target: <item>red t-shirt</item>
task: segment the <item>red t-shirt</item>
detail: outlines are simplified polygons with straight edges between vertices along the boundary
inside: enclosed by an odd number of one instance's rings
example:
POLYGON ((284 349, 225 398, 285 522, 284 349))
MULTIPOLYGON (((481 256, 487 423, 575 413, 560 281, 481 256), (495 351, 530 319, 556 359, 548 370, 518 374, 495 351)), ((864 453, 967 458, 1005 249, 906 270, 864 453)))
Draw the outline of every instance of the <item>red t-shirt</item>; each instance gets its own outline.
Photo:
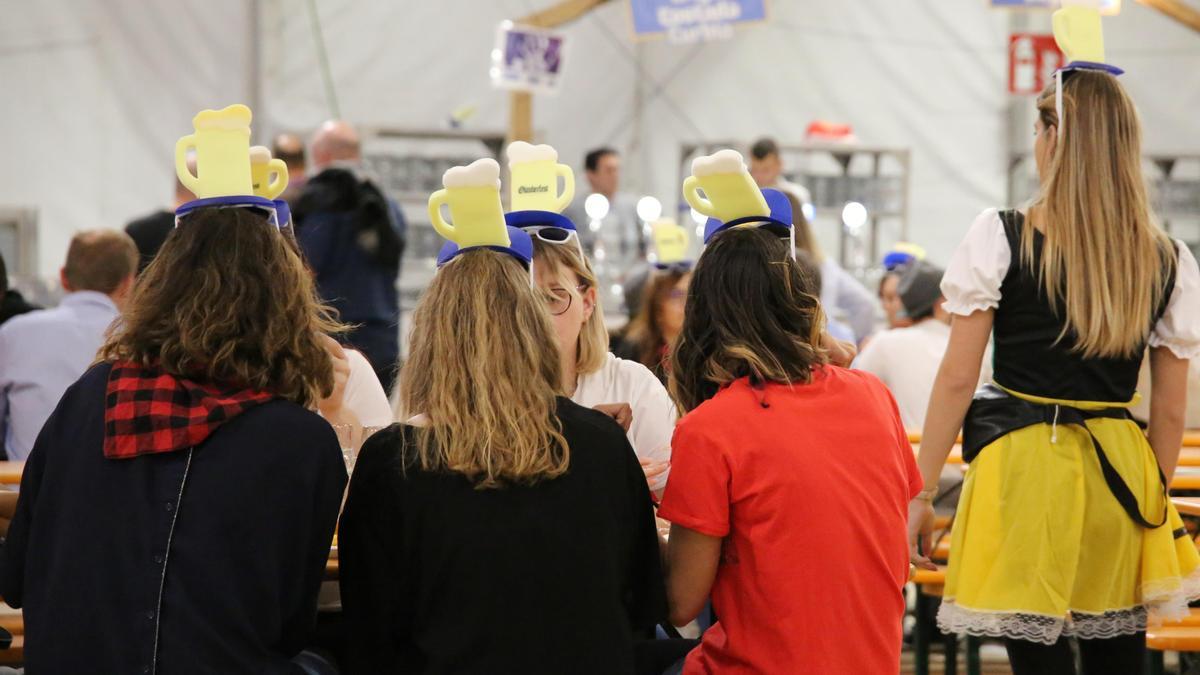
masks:
POLYGON ((672 444, 672 470, 659 512, 660 517, 703 534, 724 538, 722 557, 711 593, 717 620, 686 660, 685 673, 748 673, 895 674, 899 666, 904 608, 902 589, 908 577, 907 504, 920 490, 921 478, 895 403, 885 386, 871 374, 829 366, 815 370, 810 385, 769 384, 754 390, 745 378, 734 382, 680 420, 672 444))

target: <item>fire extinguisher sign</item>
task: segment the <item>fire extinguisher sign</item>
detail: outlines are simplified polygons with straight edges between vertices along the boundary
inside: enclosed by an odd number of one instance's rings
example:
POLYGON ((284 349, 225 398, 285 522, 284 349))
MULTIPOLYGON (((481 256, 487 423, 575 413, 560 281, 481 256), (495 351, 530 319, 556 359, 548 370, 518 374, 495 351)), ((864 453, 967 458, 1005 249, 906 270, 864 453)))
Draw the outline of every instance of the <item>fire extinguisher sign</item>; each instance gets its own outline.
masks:
POLYGON ((1052 79, 1055 71, 1063 65, 1063 57, 1052 34, 1015 33, 1010 36, 1009 45, 1009 66, 1008 87, 1009 93, 1021 95, 1039 94, 1052 79))

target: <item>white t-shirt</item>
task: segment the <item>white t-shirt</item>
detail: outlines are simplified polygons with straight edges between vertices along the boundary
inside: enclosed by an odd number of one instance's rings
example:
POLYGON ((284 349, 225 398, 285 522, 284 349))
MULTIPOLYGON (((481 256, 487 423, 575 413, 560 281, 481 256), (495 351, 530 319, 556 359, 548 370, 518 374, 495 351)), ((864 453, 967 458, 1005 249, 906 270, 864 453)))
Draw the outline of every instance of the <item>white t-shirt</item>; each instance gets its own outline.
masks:
MULTIPOLYGON (((916 432, 922 429, 935 378, 948 344, 951 326, 934 318, 929 318, 909 327, 892 329, 875 334, 853 363, 853 367, 873 373, 888 387, 896 401, 905 427, 916 432)), ((980 381, 985 382, 991 379, 991 360, 989 352, 984 358, 980 381)))
MULTIPOLYGON (((669 460, 671 455, 670 444, 677 417, 677 410, 665 388, 653 373, 640 363, 618 358, 609 352, 604 364, 598 371, 579 377, 572 401, 585 407, 614 403, 628 403, 632 410, 632 422, 627 436, 637 455, 641 458, 659 462, 669 460)), ((658 476, 650 489, 656 491, 663 490, 667 481, 669 471, 658 476)))
POLYGON ((395 421, 393 412, 382 386, 373 368, 364 356, 356 350, 345 349, 350 369, 344 392, 343 405, 358 417, 361 425, 365 427, 381 427, 390 425, 395 421))
MULTIPOLYGON (((941 289, 946 300, 944 307, 949 313, 968 316, 975 311, 998 308, 1001 296, 1000 289, 1012 260, 1012 255, 998 210, 993 208, 986 210, 977 217, 953 256, 944 274, 941 289)), ((1179 359, 1194 359, 1200 355, 1200 269, 1189 248, 1177 240, 1178 260, 1175 282, 1166 310, 1149 334, 1149 347, 1168 347, 1179 359)))

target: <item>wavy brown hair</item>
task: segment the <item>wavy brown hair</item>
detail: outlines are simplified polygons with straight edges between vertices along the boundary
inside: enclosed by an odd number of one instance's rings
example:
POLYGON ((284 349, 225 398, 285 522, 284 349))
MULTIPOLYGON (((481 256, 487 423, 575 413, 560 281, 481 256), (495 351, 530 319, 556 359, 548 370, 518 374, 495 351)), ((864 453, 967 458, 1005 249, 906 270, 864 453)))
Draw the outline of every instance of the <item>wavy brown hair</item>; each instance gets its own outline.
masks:
POLYGON ((263 390, 308 407, 333 391, 333 373, 329 355, 318 340, 319 333, 338 333, 344 329, 318 299, 311 276, 284 236, 261 214, 245 208, 203 208, 185 216, 139 279, 123 315, 99 353, 100 361, 125 360, 159 368, 172 375, 263 390))
POLYGON ((401 374, 400 396, 403 415, 423 414, 428 420, 417 428, 415 454, 408 457, 425 470, 444 470, 465 475, 480 488, 493 488, 509 483, 530 483, 563 475, 569 464, 569 449, 556 414, 556 397, 561 386, 558 350, 543 296, 531 286, 529 272, 510 256, 486 248, 464 252, 437 272, 413 314, 409 356, 401 374))
POLYGON ((757 228, 736 228, 717 235, 699 258, 690 283, 684 323, 671 355, 670 391, 684 414, 715 395, 720 388, 742 377, 749 377, 753 383, 808 383, 813 369, 828 361, 820 345, 824 319, 813 281, 806 277, 788 250, 788 244, 769 231, 757 228))
MULTIPOLYGON (((1073 333, 1074 349, 1086 357, 1131 357, 1143 348, 1155 312, 1164 298, 1166 281, 1176 258, 1175 246, 1159 226, 1149 204, 1141 167, 1141 130, 1135 106, 1116 78, 1106 73, 1079 71, 1063 74, 1063 108, 1066 119, 1065 133, 1058 133, 1055 150, 1042 179, 1041 191, 1029 208, 1029 224, 1039 227, 1044 236, 1040 261, 1036 264, 1039 279, 1052 307, 1066 318, 1060 340, 1073 333)), ((1061 129, 1055 108, 1056 84, 1051 83, 1038 98, 1037 109, 1044 128, 1061 129)), ((1030 226, 1022 233, 1021 258, 1027 265, 1034 262, 1034 233, 1030 226)))

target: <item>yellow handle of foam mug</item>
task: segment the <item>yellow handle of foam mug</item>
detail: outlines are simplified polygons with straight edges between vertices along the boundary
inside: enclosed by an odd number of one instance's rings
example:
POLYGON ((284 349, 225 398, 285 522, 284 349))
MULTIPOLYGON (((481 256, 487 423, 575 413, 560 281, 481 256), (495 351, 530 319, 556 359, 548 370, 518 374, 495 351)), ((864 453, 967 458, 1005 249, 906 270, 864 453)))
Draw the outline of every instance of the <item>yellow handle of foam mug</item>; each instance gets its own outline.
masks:
POLYGON ((682 189, 685 200, 690 206, 703 215, 710 217, 717 217, 716 209, 711 201, 700 196, 699 191, 699 181, 697 177, 693 176, 688 176, 683 183, 682 189))
POLYGON ((449 193, 447 189, 441 189, 431 194, 428 204, 428 214, 432 225, 435 231, 444 238, 450 241, 456 241, 455 236, 455 227, 446 222, 441 213, 441 207, 449 203, 449 193))
POLYGON ((289 177, 286 163, 281 159, 276 158, 271 160, 268 164, 268 171, 267 175, 271 177, 264 191, 264 196, 268 199, 274 200, 285 190, 289 182, 289 177))
POLYGON ((198 198, 202 196, 199 191, 200 183, 198 176, 192 174, 187 165, 187 155, 189 150, 195 150, 197 146, 194 134, 189 134, 178 139, 175 150, 175 163, 177 176, 183 185, 198 198))
POLYGON ((556 176, 563 179, 563 193, 557 197, 555 204, 555 211, 560 213, 572 202, 575 192, 575 188, 574 175, 572 170, 568 165, 562 164, 557 164, 555 168, 556 176))

